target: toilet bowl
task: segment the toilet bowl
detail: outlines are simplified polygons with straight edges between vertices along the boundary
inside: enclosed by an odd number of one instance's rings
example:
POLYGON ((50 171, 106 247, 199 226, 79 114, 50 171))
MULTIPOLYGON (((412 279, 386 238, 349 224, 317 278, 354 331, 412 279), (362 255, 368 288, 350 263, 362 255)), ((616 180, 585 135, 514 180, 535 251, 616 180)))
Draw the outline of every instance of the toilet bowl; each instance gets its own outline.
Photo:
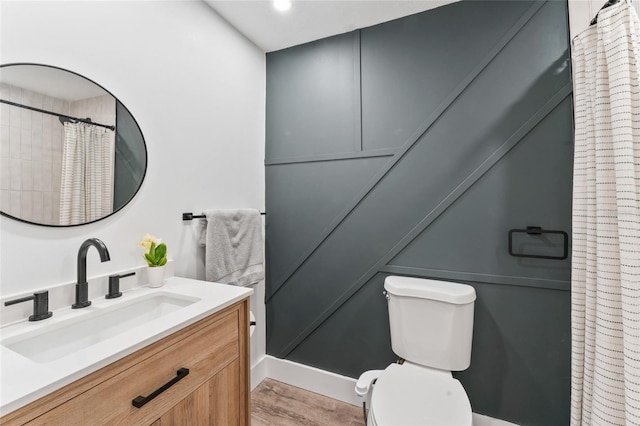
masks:
POLYGON ((385 370, 372 370, 364 372, 356 383, 356 394, 366 401, 370 398, 368 425, 387 426, 472 426, 472 411, 469 399, 461 383, 453 377, 451 371, 462 371, 470 366, 474 304, 476 296, 474 288, 464 284, 406 277, 389 276, 385 279, 384 294, 388 302, 389 319, 392 350, 405 361, 389 365, 385 370))
POLYGON ((375 384, 368 416, 368 425, 387 426, 472 426, 472 413, 470 403, 462 384, 446 371, 431 369, 405 362, 404 364, 390 364, 378 378, 375 384))

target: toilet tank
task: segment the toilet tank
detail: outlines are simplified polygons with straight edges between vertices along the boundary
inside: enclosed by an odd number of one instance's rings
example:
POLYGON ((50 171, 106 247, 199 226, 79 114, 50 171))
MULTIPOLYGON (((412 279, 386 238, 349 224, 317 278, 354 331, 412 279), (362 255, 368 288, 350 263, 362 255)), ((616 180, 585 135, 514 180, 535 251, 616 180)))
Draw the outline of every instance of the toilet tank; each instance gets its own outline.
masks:
POLYGON ((394 276, 390 276, 385 279, 384 287, 387 293, 392 348, 395 354, 408 361, 429 367, 450 371, 462 371, 470 366, 473 325, 474 303, 476 297, 474 288, 464 284, 426 279, 394 276))

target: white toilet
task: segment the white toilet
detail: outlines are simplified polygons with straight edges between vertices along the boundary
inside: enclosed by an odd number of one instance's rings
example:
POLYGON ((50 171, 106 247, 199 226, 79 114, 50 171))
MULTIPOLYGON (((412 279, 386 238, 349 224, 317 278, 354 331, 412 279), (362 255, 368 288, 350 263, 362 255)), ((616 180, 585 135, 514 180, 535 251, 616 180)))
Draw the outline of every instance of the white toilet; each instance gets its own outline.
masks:
POLYGON ((472 412, 470 403, 462 384, 452 377, 451 371, 463 371, 470 366, 475 290, 471 286, 457 283, 405 277, 390 276, 385 279, 384 288, 388 303, 392 349, 405 362, 391 364, 384 370, 373 370, 362 373, 356 385, 356 394, 363 398, 371 397, 367 426, 468 426, 472 425, 472 412))

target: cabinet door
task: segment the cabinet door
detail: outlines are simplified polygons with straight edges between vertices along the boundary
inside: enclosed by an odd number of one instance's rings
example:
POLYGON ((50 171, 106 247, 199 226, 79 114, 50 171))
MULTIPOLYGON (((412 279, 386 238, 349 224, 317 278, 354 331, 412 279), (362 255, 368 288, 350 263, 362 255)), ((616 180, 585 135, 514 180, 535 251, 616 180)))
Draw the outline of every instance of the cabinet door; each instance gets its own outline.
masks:
POLYGON ((241 394, 240 390, 239 361, 236 359, 212 378, 176 405, 150 426, 181 426, 186 425, 203 426, 207 425, 220 426, 231 426, 240 425, 241 394))
POLYGON ((161 417, 159 421, 155 422, 152 426, 159 426, 206 425, 210 424, 210 382, 206 382, 161 417))
POLYGON ((244 424, 241 420, 243 401, 240 384, 240 362, 237 358, 209 381, 211 398, 210 402, 211 410, 211 424, 218 426, 234 426, 244 424))

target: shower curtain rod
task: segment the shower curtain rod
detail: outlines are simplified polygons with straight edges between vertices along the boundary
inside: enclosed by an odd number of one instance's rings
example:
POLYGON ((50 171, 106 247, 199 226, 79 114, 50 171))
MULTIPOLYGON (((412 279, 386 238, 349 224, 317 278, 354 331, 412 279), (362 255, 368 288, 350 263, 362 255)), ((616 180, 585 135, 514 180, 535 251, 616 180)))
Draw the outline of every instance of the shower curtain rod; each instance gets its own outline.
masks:
MULTIPOLYGON (((603 10, 615 4, 619 3, 620 0, 608 0, 598 12, 598 13, 603 10)), ((592 20, 590 23, 590 25, 595 25, 597 22, 597 17, 598 19, 597 13, 596 15, 592 20)))
POLYGON ((114 131, 116 126, 101 124, 92 122, 90 118, 86 118, 84 119, 70 116, 45 110, 21 104, 1 99, 0 98, 0 103, 4 103, 10 105, 46 114, 52 115, 69 120, 81 122, 105 128, 114 131))

